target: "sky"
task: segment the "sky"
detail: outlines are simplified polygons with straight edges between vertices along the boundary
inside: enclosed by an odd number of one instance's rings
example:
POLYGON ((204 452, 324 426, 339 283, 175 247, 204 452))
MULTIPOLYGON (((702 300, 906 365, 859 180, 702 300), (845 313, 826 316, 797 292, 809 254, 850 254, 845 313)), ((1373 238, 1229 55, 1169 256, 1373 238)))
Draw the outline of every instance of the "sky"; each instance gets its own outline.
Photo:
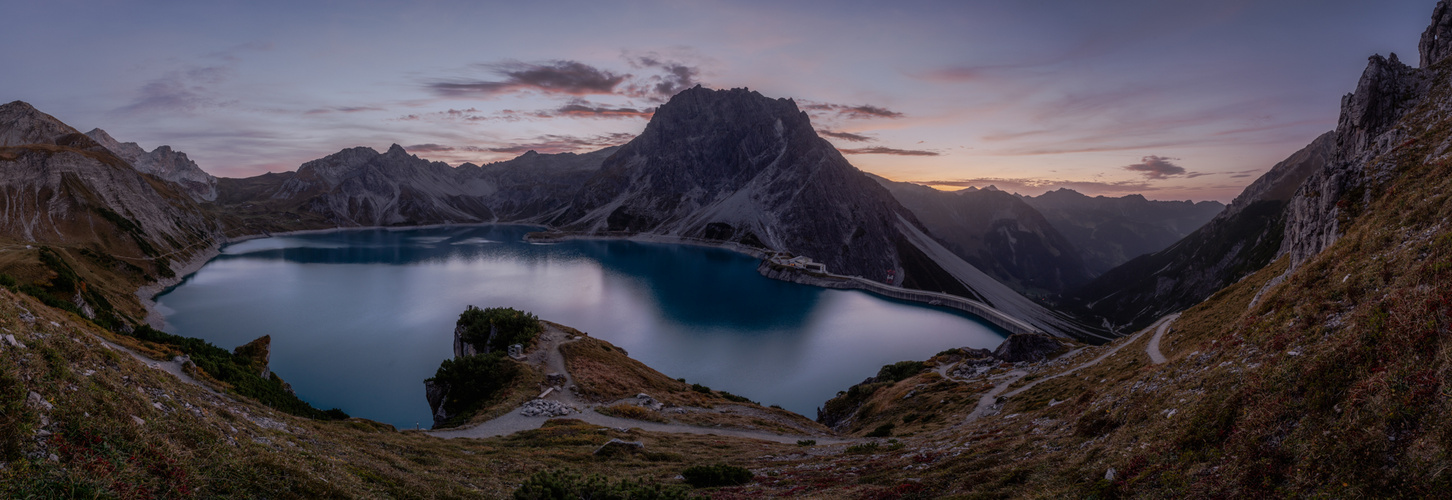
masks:
POLYGON ((9 20, 0 32, 0 101, 23 100, 83 131, 98 127, 147 149, 169 144, 218 177, 243 177, 288 170, 348 147, 402 145, 414 155, 451 164, 498 162, 526 152, 583 152, 624 143, 644 128, 654 108, 685 87, 750 88, 770 97, 790 97, 812 117, 813 126, 859 168, 894 180, 924 183, 943 189, 990 185, 1031 196, 1064 186, 1092 195, 1142 194, 1151 199, 1228 201, 1259 175, 1337 124, 1340 96, 1353 90, 1369 56, 1392 52, 1416 66, 1418 37, 1429 22, 1435 0, 1006 1, 535 1, 136 1, 0 0, 0 17, 9 20))

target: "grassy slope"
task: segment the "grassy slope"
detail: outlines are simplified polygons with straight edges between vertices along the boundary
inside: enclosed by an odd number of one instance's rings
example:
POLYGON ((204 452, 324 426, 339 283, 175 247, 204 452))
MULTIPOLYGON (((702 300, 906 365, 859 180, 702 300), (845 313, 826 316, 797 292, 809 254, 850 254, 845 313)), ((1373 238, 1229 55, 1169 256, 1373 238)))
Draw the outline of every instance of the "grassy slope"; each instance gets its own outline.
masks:
POLYGON ((627 432, 570 422, 503 438, 442 440, 413 431, 395 432, 389 426, 359 419, 339 422, 307 420, 276 412, 246 400, 216 394, 146 366, 129 355, 100 345, 99 338, 136 343, 131 339, 114 336, 76 316, 48 308, 33 299, 0 290, 0 334, 11 334, 26 347, 0 346, 0 497, 119 496, 321 498, 495 498, 504 496, 533 471, 557 468, 669 482, 689 464, 743 461, 757 456, 795 453, 796 446, 720 437, 627 432), (612 438, 645 442, 646 453, 603 458, 591 455, 595 448, 612 438), (46 403, 26 403, 31 391, 46 403))

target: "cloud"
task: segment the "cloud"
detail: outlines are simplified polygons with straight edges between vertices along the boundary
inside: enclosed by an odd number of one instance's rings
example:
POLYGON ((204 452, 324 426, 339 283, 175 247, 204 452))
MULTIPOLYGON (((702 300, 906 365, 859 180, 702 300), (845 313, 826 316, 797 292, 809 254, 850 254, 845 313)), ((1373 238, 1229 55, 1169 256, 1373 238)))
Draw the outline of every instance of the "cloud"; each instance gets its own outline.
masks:
POLYGON ((229 79, 234 74, 230 62, 226 65, 198 67, 168 72, 164 76, 151 80, 138 89, 136 98, 129 104, 115 111, 123 113, 156 112, 191 112, 201 108, 223 106, 231 103, 214 98, 212 89, 229 79))
POLYGON ((302 114, 307 115, 314 115, 336 113, 353 113, 371 111, 383 111, 383 108, 368 106, 357 106, 355 107, 340 107, 318 108, 306 111, 302 114))
POLYGON ((663 74, 646 77, 631 85, 637 95, 643 97, 650 96, 662 101, 684 90, 692 87, 699 83, 700 68, 675 61, 663 60, 659 55, 652 54, 627 59, 632 66, 639 68, 648 68, 662 70, 663 74))
POLYGON ((558 60, 550 62, 534 64, 518 62, 512 62, 485 66, 505 78, 495 81, 467 81, 433 82, 425 86, 438 95, 448 97, 491 97, 502 94, 531 90, 547 94, 561 94, 578 96, 596 94, 614 94, 617 88, 629 75, 621 75, 576 61, 558 60))
POLYGON ((842 154, 877 154, 907 156, 939 156, 941 153, 935 151, 921 150, 909 150, 878 146, 854 149, 838 149, 842 154))
POLYGON ((440 152, 455 151, 457 148, 431 143, 423 144, 405 146, 404 149, 411 153, 440 152))
MULTIPOLYGON (((1150 155, 1142 158, 1140 163, 1130 165, 1122 167, 1123 169, 1142 174, 1146 179, 1155 180, 1159 180, 1174 176, 1186 175, 1187 170, 1171 162, 1180 160, 1177 158, 1172 158, 1150 155)), ((1200 173, 1193 176, 1201 175, 1200 173)))
POLYGON ((823 129, 817 131, 819 134, 851 142, 867 142, 873 140, 871 136, 846 132, 827 130, 823 129))
POLYGON ((543 114, 543 116, 554 117, 601 118, 650 118, 655 112, 654 108, 639 109, 631 107, 622 107, 614 108, 583 101, 575 101, 543 114))
POLYGON ((1136 193, 1144 191, 1152 191, 1158 189, 1142 181, 1077 181, 1034 178, 1017 178, 986 177, 976 178, 941 180, 915 181, 915 183, 931 186, 964 187, 981 187, 994 186, 1002 190, 1012 192, 1041 192, 1061 188, 1073 189, 1087 194, 1108 192, 1113 193, 1136 193))
POLYGON ((825 115, 834 115, 838 117, 853 119, 899 118, 905 114, 882 107, 868 104, 854 106, 850 105, 817 102, 802 100, 803 104, 801 108, 810 114, 825 115))
POLYGON ((611 133, 589 137, 548 134, 531 139, 526 142, 514 143, 501 146, 482 148, 493 153, 521 154, 531 150, 547 154, 599 149, 607 147, 625 144, 636 136, 632 133, 611 133))

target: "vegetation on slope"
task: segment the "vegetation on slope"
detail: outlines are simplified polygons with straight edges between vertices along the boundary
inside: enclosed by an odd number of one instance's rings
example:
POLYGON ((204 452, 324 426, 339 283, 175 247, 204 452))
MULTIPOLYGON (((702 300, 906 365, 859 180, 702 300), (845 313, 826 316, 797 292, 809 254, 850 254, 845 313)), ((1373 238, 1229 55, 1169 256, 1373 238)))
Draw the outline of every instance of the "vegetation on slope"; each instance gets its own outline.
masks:
POLYGON ((519 344, 528 348, 542 330, 539 318, 531 313, 510 308, 487 308, 483 309, 470 305, 461 315, 456 325, 462 329, 461 340, 478 348, 480 353, 493 352, 503 352, 511 345, 519 344))

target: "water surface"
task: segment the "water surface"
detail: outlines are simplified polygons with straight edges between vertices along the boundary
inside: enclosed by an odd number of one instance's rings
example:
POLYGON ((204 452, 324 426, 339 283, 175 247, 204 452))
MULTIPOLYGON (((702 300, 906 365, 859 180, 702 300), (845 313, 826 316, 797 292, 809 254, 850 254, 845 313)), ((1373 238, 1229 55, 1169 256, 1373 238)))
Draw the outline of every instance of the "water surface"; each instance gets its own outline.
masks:
POLYGON ((202 338, 229 349, 266 334, 272 336, 271 369, 290 383, 301 398, 322 409, 338 407, 353 415, 407 427, 431 424, 422 384, 452 352, 453 325, 466 306, 520 308, 623 347, 635 358, 664 373, 815 417, 815 409, 837 392, 874 374, 881 365, 901 360, 924 359, 943 349, 964 346, 993 348, 1003 339, 1001 331, 974 317, 950 310, 886 299, 859 291, 830 290, 767 279, 755 273, 755 258, 713 248, 618 241, 571 241, 548 244, 524 243, 522 236, 534 228, 502 225, 393 230, 369 229, 257 239, 224 247, 222 254, 156 300, 171 333, 202 338))

